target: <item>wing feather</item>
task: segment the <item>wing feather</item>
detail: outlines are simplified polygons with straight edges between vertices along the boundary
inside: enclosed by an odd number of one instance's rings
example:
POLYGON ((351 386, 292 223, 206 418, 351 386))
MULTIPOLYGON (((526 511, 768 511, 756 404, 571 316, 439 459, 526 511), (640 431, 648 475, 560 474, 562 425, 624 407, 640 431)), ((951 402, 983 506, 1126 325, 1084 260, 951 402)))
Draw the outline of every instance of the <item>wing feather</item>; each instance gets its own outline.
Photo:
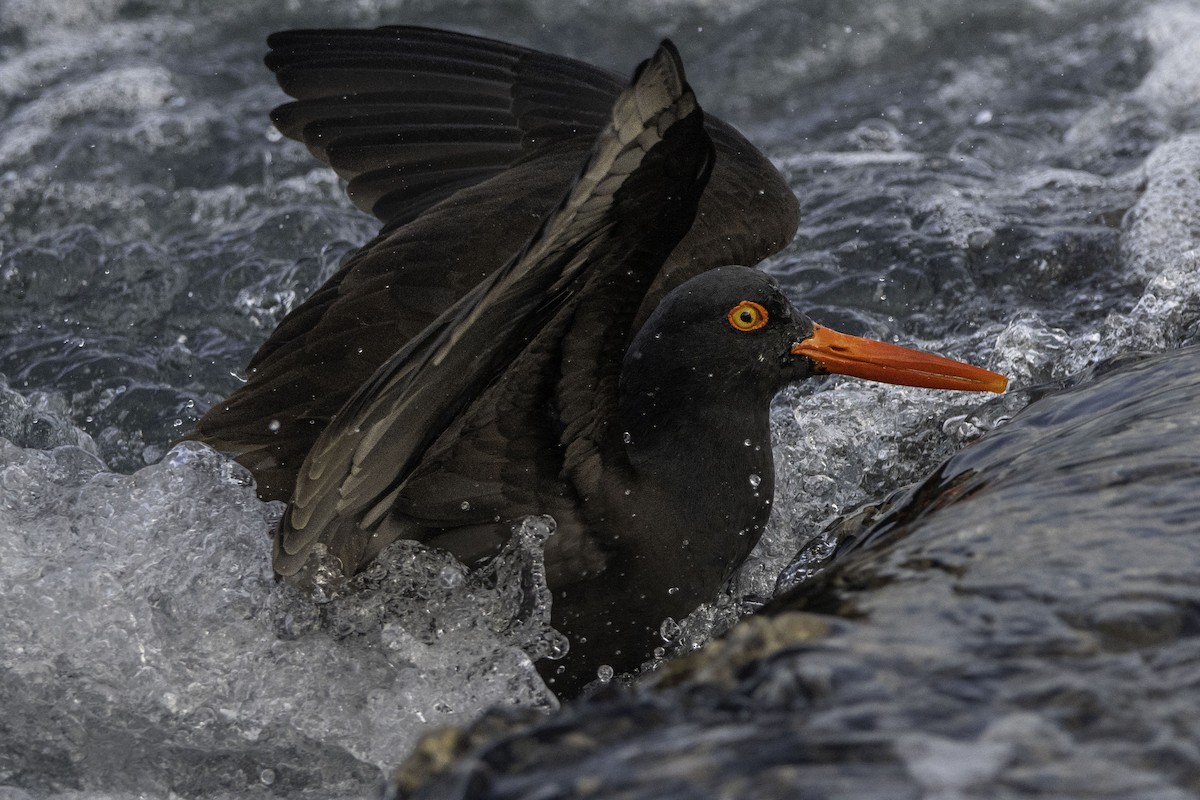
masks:
MULTIPOLYGON (((207 413, 191 436, 233 453, 254 472, 264 499, 287 499, 292 493, 300 464, 332 417, 386 360, 483 279, 500 269, 537 231, 582 164, 624 84, 612 74, 580 62, 474 36, 413 26, 363 31, 289 31, 271 36, 268 63, 297 100, 273 111, 276 126, 347 176, 354 201, 386 222, 384 230, 279 325, 248 366, 248 382, 207 413), (473 72, 487 77, 466 87, 461 76, 473 72)), ((692 228, 652 281, 631 327, 636 328, 667 290, 708 268, 730 263, 754 264, 787 244, 798 225, 798 206, 786 184, 768 160, 727 124, 708 116, 705 123, 719 156, 692 228)))
POLYGON ((584 168, 567 195, 519 255, 473 289, 382 366, 348 403, 310 451, 278 534, 276 569, 282 574, 298 572, 315 543, 324 542, 335 555, 357 553, 357 545, 339 539, 370 536, 368 529, 347 534, 346 519, 380 521, 379 500, 391 501, 437 439, 554 320, 563 318, 585 282, 639 267, 647 286, 690 223, 712 165, 712 145, 703 128, 703 115, 683 77, 682 66, 673 47, 665 42, 614 105, 611 122, 601 133, 584 168), (339 540, 326 540, 327 532, 337 533, 339 540), (642 264, 630 260, 655 256, 642 264))

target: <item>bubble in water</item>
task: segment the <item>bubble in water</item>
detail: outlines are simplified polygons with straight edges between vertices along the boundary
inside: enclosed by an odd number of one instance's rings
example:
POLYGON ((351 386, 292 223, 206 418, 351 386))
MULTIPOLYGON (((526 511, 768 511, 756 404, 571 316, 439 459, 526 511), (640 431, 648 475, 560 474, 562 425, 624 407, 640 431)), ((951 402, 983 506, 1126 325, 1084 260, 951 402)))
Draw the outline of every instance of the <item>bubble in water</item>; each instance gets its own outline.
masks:
POLYGON ((610 665, 602 664, 597 669, 597 676, 600 681, 604 683, 610 682, 614 676, 614 670, 610 665))
POLYGON ((443 567, 439 574, 439 582, 441 586, 447 589, 452 589, 463 584, 465 580, 464 576, 460 570, 451 564, 443 567))
MULTIPOLYGON (((548 635, 544 638, 545 643, 542 649, 545 653, 544 657, 551 660, 560 660, 568 654, 570 649, 570 641, 564 636, 555 632, 556 635, 548 635)), ((581 637, 580 642, 581 644, 587 641, 581 637)))

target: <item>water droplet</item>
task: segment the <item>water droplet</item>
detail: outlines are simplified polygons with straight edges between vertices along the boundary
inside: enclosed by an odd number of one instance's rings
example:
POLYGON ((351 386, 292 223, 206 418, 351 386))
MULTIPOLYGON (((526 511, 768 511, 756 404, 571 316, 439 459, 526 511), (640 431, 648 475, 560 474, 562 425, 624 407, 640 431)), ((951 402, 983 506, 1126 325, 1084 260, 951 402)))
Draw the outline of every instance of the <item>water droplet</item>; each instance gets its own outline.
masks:
POLYGON ((597 676, 601 682, 607 683, 611 681, 614 675, 614 671, 612 667, 606 664, 602 664, 597 669, 597 676))
POLYGON ((631 443, 632 438, 629 431, 625 431, 623 434, 623 440, 625 444, 631 443))
POLYGON ((276 779, 276 774, 274 770, 268 768, 261 770, 259 777, 260 781, 265 785, 272 785, 276 779))
POLYGON ((272 419, 268 424, 268 429, 273 433, 278 432, 281 427, 281 422, 277 419, 272 419))
POLYGON ((680 625, 671 617, 666 617, 660 625, 660 635, 663 640, 668 643, 673 643, 679 638, 681 631, 680 625))
POLYGON ((749 481, 750 485, 753 489, 757 489, 761 483, 761 477, 756 474, 751 474, 749 477, 749 481))
MULTIPOLYGON (((561 660, 569 653, 571 644, 567 638, 551 630, 551 633, 542 638, 544 657, 556 661, 561 660)), ((555 672, 559 673, 566 668, 561 668, 555 672)))
POLYGON ((678 593, 679 591, 679 587, 670 587, 667 591, 669 595, 673 595, 678 593))
POLYGON ((753 443, 751 439, 748 438, 744 440, 744 445, 748 447, 752 446, 753 443))
POLYGON ((461 504, 461 509, 464 511, 469 511, 471 507, 470 503, 464 500, 461 504))
POLYGON ((448 589, 456 587, 460 585, 464 582, 464 577, 458 570, 451 566, 445 566, 439 573, 439 581, 442 586, 448 589))

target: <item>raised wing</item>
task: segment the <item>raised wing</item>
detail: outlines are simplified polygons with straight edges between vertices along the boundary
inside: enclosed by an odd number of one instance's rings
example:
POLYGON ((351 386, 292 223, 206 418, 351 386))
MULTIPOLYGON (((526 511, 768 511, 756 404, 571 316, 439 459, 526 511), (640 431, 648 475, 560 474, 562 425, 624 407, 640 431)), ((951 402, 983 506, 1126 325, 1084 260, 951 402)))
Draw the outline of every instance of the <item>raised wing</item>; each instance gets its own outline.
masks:
MULTIPOLYGON (((313 447, 300 472, 294 496, 277 534, 275 569, 286 576, 300 570, 314 546, 321 541, 354 572, 361 543, 389 514, 409 476, 435 442, 554 321, 568 319, 583 287, 596 281, 625 280, 645 290, 658 274, 663 261, 689 228, 714 161, 712 144, 703 127, 703 115, 683 77, 682 65, 673 47, 666 42, 639 70, 632 86, 619 96, 584 168, 567 195, 519 255, 472 290, 392 357, 359 389, 313 447)), ((619 359, 609 370, 619 371, 619 359)))
MULTIPOLYGON (((246 384, 208 412, 190 436, 232 453, 256 475, 260 497, 286 500, 292 495, 299 466, 332 417, 380 365, 486 277, 502 267, 533 236, 582 166, 624 83, 610 73, 573 60, 474 36, 414 27, 365 30, 290 31, 273 35, 267 60, 285 90, 299 99, 274 111, 276 125, 347 177, 353 200, 385 221, 384 231, 352 257, 322 288, 285 318, 249 364, 246 384)), ((772 164, 730 126, 710 116, 704 122, 719 156, 692 228, 660 269, 631 325, 636 328, 667 290, 704 270, 729 263, 754 264, 788 244, 798 224, 798 203, 772 164)))
POLYGON ((367 30, 300 30, 274 34, 267 40, 271 50, 266 60, 284 90, 298 100, 274 110, 272 119, 283 134, 304 142, 313 153, 349 181, 348 193, 357 205, 395 228, 459 190, 492 177, 516 162, 563 141, 579 137, 590 142, 606 122, 613 102, 626 83, 615 75, 577 61, 474 36, 424 28, 399 26, 367 30))

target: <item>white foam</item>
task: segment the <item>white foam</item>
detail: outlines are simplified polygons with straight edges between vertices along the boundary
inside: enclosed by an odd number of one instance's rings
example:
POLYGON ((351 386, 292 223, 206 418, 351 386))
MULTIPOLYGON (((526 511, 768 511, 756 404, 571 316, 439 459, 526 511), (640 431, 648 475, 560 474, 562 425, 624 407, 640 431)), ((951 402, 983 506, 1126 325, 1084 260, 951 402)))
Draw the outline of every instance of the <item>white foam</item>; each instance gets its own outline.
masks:
POLYGON ((556 706, 519 645, 556 647, 556 635, 545 625, 545 606, 526 594, 545 590, 540 571, 540 543, 547 529, 527 525, 490 577, 430 582, 429 575, 461 576, 452 557, 409 542, 384 557, 360 591, 321 606, 271 577, 268 534, 279 508, 259 502, 245 470, 201 445, 180 444, 160 463, 128 476, 109 473, 93 454, 68 445, 51 451, 24 450, 0 439, 0 538, 0 585, 5 586, 5 613, 0 620, 0 669, 9 688, 5 721, 29 748, 65 754, 63 782, 99 789, 125 785, 163 786, 172 774, 206 773, 196 784, 238 790, 245 761, 285 779, 316 785, 320 773, 351 775, 346 762, 359 761, 368 774, 397 762, 428 726, 465 723, 485 707, 500 705, 556 706), (107 733, 99 738, 72 734, 73 726, 107 733), (73 725, 45 724, 45 720, 66 716, 73 725))
POLYGON ((1154 63, 1133 95, 1164 112, 1194 111, 1200 100, 1200 12, 1194 3, 1168 2, 1151 6, 1141 21, 1142 33, 1154 51, 1154 63))

